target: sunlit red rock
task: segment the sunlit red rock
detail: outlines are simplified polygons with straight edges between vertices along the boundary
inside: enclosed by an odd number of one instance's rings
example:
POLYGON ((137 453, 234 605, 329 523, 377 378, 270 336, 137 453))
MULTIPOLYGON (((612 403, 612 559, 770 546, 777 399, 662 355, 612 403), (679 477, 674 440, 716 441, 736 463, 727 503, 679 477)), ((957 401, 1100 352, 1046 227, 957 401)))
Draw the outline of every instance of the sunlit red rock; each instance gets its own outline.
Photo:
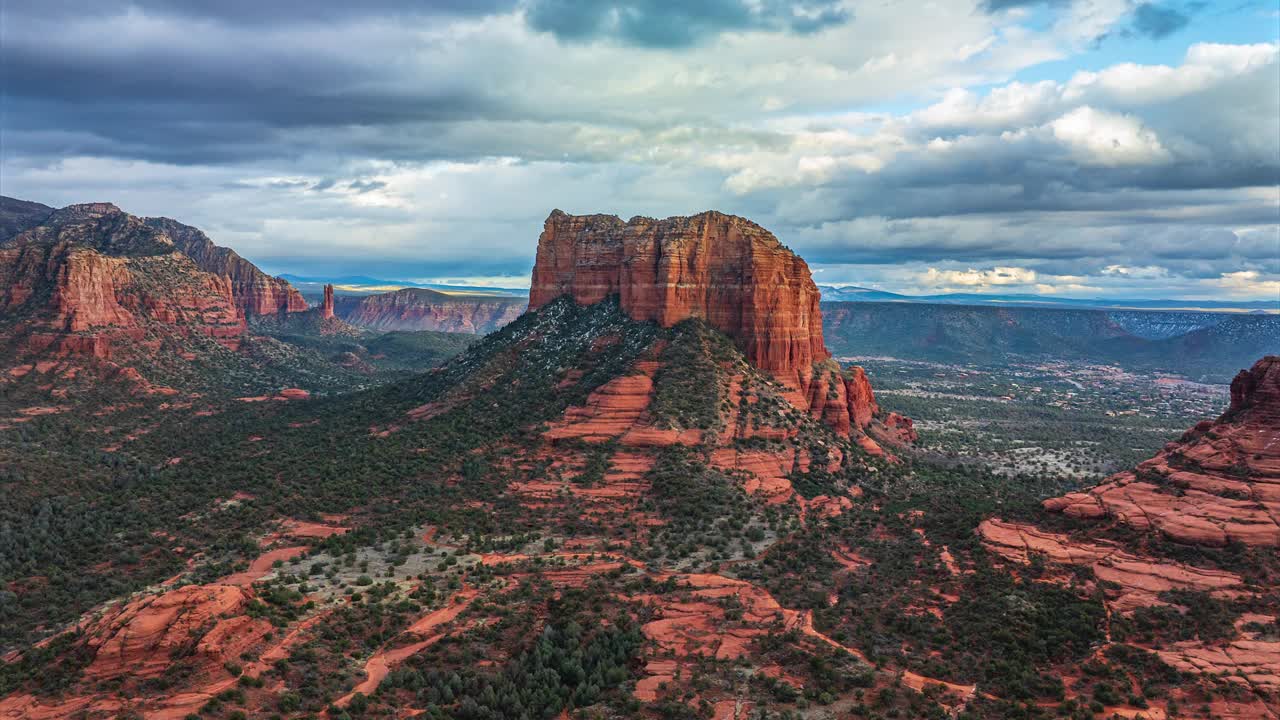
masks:
POLYGON ((590 304, 618 294, 624 311, 637 320, 652 320, 667 328, 687 318, 700 318, 734 338, 755 366, 782 375, 805 373, 813 362, 830 357, 823 345, 818 292, 806 264, 766 230, 745 219, 716 212, 661 220, 639 217, 626 221, 607 215, 572 216, 557 210, 548 217, 539 243, 528 307, 534 310, 563 295, 570 295, 581 304, 590 304))
MULTIPOLYGON (((639 217, 626 221, 611 215, 572 216, 555 209, 546 220, 539 242, 528 307, 534 310, 566 294, 581 304, 593 304, 616 294, 624 311, 633 318, 669 327, 696 317, 733 338, 751 364, 777 378, 788 388, 787 399, 845 435, 870 433, 875 424, 881 440, 900 445, 915 438, 900 418, 887 427, 877 421, 881 413, 862 368, 842 373, 823 343, 819 293, 806 263, 766 230, 746 219, 713 211, 661 220, 639 217)), ((875 441, 868 441, 878 454, 883 452, 875 441)))

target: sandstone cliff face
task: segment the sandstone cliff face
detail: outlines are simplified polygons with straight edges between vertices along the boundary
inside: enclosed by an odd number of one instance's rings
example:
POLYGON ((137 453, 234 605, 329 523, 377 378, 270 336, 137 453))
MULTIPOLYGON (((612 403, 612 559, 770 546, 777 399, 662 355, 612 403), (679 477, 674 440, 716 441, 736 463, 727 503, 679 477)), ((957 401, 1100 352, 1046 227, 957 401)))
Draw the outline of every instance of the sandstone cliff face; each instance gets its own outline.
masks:
POLYGON ((164 326, 178 335, 205 334, 234 349, 246 328, 227 279, 201 271, 191 260, 179 253, 168 236, 109 204, 75 205, 55 212, 41 225, 26 231, 0 245, 0 307, 13 321, 7 334, 23 337, 27 351, 44 352, 53 347, 57 354, 88 354, 102 358, 111 357, 114 348, 140 341, 153 326, 164 326))
MULTIPOLYGON (((881 413, 861 367, 845 375, 831 359, 823 341, 820 296, 806 263, 763 228, 742 218, 715 212, 660 220, 638 217, 625 222, 610 215, 571 216, 556 209, 545 222, 533 271, 529 307, 534 310, 566 294, 581 304, 590 304, 618 294, 622 309, 633 318, 669 327, 689 318, 699 318, 733 338, 753 365, 767 372, 793 390, 789 401, 818 417, 842 434, 882 432, 880 438, 898 444, 914 435, 902 430, 904 418, 896 418, 890 426, 879 421, 881 413)), ((881 452, 873 440, 865 445, 870 451, 881 452)))
POLYGON ((307 309, 307 304, 299 292, 284 279, 271 277, 229 248, 217 246, 202 231, 167 218, 146 218, 147 226, 160 231, 170 238, 175 246, 195 262, 201 270, 226 278, 229 282, 236 305, 244 316, 269 315, 285 312, 299 312, 307 309))
POLYGON ((535 309, 562 295, 570 295, 581 304, 591 304, 618 293, 624 311, 637 320, 652 320, 667 328, 689 317, 700 318, 734 338, 753 365, 781 376, 806 375, 812 363, 830 357, 823 344, 818 290, 804 261, 781 244, 770 232, 745 219, 716 212, 658 220, 636 217, 627 222, 611 215, 571 216, 557 210, 547 219, 539 243, 528 307, 535 309))
POLYGON ((514 320, 524 311, 526 304, 523 298, 496 296, 453 296, 431 290, 418 288, 406 288, 397 291, 361 297, 340 297, 335 299, 335 311, 338 317, 356 326, 385 331, 418 331, 422 330, 479 334, 488 334, 514 320))
POLYGON ((1236 377, 1231 387, 1232 400, 1229 410, 1215 422, 1204 421, 1133 470, 1121 472, 1091 490, 1045 501, 1045 508, 1080 518, 1114 521, 1137 529, 1160 533, 1177 542, 1220 547, 1232 542, 1268 546, 1280 545, 1280 356, 1267 356, 1236 377))

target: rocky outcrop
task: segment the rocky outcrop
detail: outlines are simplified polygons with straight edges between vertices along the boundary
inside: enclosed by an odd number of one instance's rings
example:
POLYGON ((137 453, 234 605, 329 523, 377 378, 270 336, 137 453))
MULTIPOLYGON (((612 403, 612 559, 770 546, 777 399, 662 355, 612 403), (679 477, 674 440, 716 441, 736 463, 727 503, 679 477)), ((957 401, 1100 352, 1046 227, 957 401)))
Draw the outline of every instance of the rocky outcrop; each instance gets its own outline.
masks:
POLYGON ((595 303, 611 295, 620 295, 622 309, 639 321, 653 320, 665 328, 689 318, 701 318, 736 341, 753 365, 785 378, 800 376, 806 386, 813 363, 830 357, 823 344, 818 290, 804 261, 779 242, 770 232, 745 219, 716 212, 659 220, 637 217, 626 222, 608 215, 572 216, 557 210, 549 215, 539 242, 528 307, 534 309, 567 294, 582 304, 595 303))
POLYGON ((144 221, 150 227, 160 231, 172 240, 173 244, 202 270, 225 278, 229 281, 235 303, 245 317, 305 311, 308 306, 300 293, 282 278, 271 277, 230 249, 215 245, 210 238, 198 229, 167 218, 148 218, 144 221))
MULTIPOLYGON (((572 216, 555 209, 545 223, 532 276, 529 309, 536 309, 566 294, 581 304, 593 304, 616 294, 624 311, 633 318, 669 327, 691 318, 700 319, 734 339, 752 365, 773 375, 790 389, 788 400, 821 419, 841 434, 863 434, 886 428, 864 372, 859 367, 843 374, 823 344, 820 295, 806 264, 765 229, 745 219, 716 212, 661 220, 639 217, 626 221, 611 215, 572 216)), ((902 418, 896 418, 893 431, 880 434, 888 442, 901 443, 912 435, 901 431, 902 418)), ((874 440, 867 447, 879 451, 874 440)))
MULTIPOLYGON (((1044 508, 1076 517, 1080 525, 1069 534, 997 519, 986 519, 976 531, 987 549, 1014 564, 1048 564, 1089 568, 1107 608, 1108 646, 1112 643, 1113 620, 1155 606, 1167 606, 1167 613, 1190 613, 1170 591, 1190 591, 1226 601, 1266 607, 1275 590, 1272 576, 1252 570, 1239 574, 1219 559, 1237 553, 1266 558, 1280 542, 1280 412, 1280 357, 1267 356, 1235 378, 1230 409, 1215 421, 1204 421, 1152 458, 1088 491, 1046 500, 1044 508), (1171 552, 1167 543, 1150 541, 1151 535, 1109 531, 1116 527, 1160 535, 1177 543, 1201 546, 1237 545, 1231 552, 1171 552)), ((1216 638, 1203 635, 1185 636, 1160 630, 1150 637, 1130 634, 1114 641, 1141 644, 1162 661, 1188 677, 1203 676, 1228 680, 1242 691, 1206 707, 1206 712, 1219 717, 1272 718, 1280 683, 1280 642, 1263 630, 1275 616, 1246 614, 1234 621, 1235 632, 1216 638)), ((1076 583, 1080 575, 1044 566, 1036 573, 1038 581, 1076 583)))
POLYGON ((1263 546, 1280 545, 1280 356, 1267 356, 1236 377, 1231 387, 1231 406, 1216 422, 1204 421, 1133 470, 1118 473, 1096 488, 1044 501, 1047 509, 1083 519, 1115 522, 1141 530, 1156 531, 1175 541, 1194 545, 1223 546, 1231 542, 1263 546))
POLYGON ((108 614, 86 631, 88 646, 94 649, 94 660, 85 670, 86 677, 98 680, 126 674, 141 678, 157 676, 165 672, 178 654, 193 653, 206 667, 217 667, 225 662, 238 660, 241 653, 272 630, 271 625, 264 620, 255 620, 242 614, 252 597, 243 589, 229 585, 190 585, 158 595, 142 597, 108 614))
POLYGON ((526 308, 526 300, 517 297, 475 295, 452 295, 422 288, 406 288, 392 292, 361 297, 337 297, 334 309, 338 317, 356 326, 385 331, 431 331, 469 333, 483 335, 498 329, 520 316, 526 308))
POLYGON ((0 310, 14 321, 4 334, 22 341, 19 352, 52 353, 59 356, 87 354, 102 358, 110 357, 117 348, 138 343, 158 327, 178 336, 206 335, 233 349, 238 346, 246 325, 234 302, 231 285, 226 278, 204 272, 177 249, 169 236, 109 204, 74 205, 55 212, 41 225, 28 229, 0 245, 0 310))
POLYGON ((1191 590, 1205 592, 1227 592, 1239 589, 1244 584, 1240 576, 1225 571, 1200 568, 1167 560, 1140 556, 1108 540, 1092 541, 1041 530, 1029 525, 991 519, 983 522, 976 531, 987 548, 1009 560, 1020 563, 1029 563, 1037 555, 1055 564, 1088 566, 1099 579, 1113 584, 1109 604, 1117 611, 1127 611, 1157 603, 1159 594, 1171 590, 1191 590))
POLYGON ((334 310, 334 293, 332 284, 325 284, 324 289, 323 301, 321 308, 321 317, 324 319, 332 319, 335 317, 334 310))

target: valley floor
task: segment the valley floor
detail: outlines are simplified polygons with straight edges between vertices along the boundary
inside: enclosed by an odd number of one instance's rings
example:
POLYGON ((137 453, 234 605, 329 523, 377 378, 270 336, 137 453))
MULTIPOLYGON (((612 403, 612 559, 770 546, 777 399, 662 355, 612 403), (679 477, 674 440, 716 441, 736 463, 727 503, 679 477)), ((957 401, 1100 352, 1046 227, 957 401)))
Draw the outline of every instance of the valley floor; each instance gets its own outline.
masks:
POLYGON ((1014 363, 998 366, 959 366, 887 357, 840 357, 867 369, 881 406, 913 418, 920 437, 918 447, 945 462, 968 463, 977 462, 1005 474, 1034 473, 1067 477, 1091 483, 1145 459, 1197 421, 1218 416, 1230 397, 1226 385, 1196 383, 1169 376, 1130 373, 1115 367, 1066 362, 1014 363))

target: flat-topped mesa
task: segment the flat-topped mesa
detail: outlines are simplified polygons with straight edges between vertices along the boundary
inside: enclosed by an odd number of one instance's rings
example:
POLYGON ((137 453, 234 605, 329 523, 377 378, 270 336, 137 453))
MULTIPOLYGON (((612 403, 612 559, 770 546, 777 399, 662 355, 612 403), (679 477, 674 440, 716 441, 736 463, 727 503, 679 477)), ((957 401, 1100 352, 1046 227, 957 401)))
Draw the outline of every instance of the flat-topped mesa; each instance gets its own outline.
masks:
POLYGON ((787 379, 830 356, 823 343, 818 291, 805 262, 780 243, 770 232, 745 219, 713 211, 662 220, 638 217, 626 222, 611 215, 572 216, 556 209, 547 219, 539 243, 530 296, 530 310, 568 294, 581 304, 592 304, 617 293, 622 307, 632 318, 669 327, 687 318, 700 318, 735 339, 753 365, 787 379))

